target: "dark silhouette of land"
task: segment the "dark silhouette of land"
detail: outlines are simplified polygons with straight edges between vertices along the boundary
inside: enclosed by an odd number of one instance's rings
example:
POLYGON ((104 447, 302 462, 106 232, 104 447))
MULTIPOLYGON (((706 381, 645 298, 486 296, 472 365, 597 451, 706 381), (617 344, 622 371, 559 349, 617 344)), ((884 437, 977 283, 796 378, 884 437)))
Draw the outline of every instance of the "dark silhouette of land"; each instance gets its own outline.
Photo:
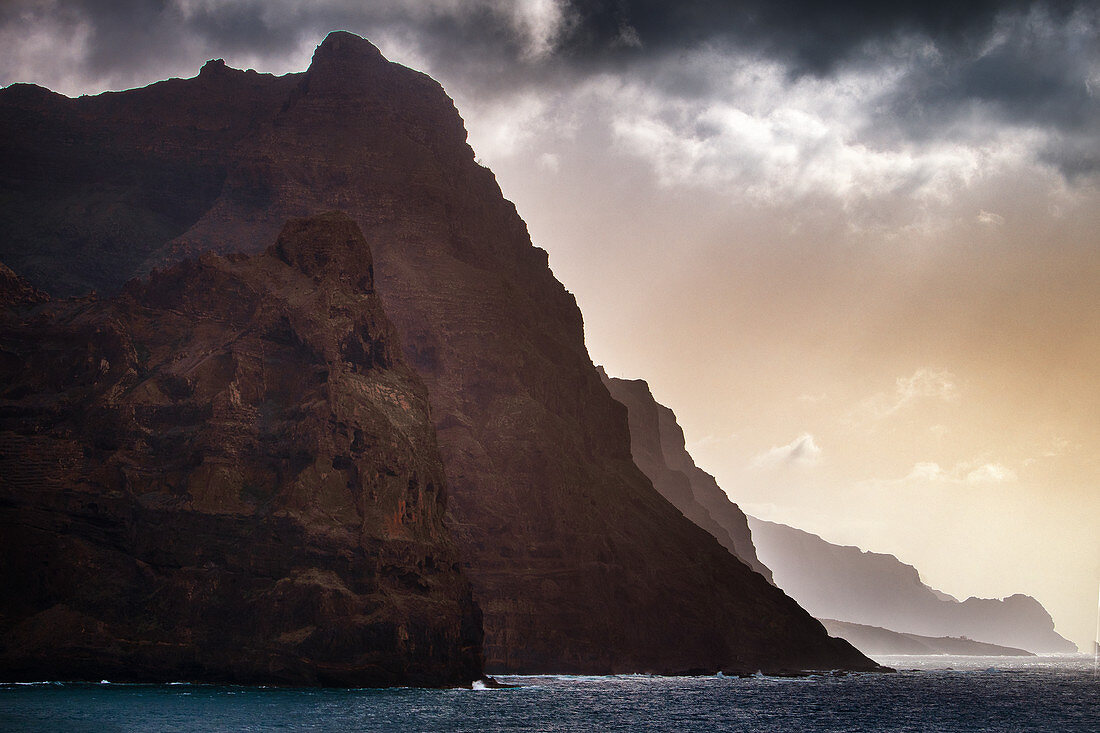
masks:
MULTIPOLYGON (((234 252, 264 252, 288 220, 338 210, 359 228, 370 254, 381 312, 396 328, 402 359, 392 338, 382 351, 412 368, 425 387, 444 477, 418 470, 415 489, 404 468, 347 468, 345 447, 331 445, 352 426, 331 414, 338 399, 323 380, 376 360, 376 332, 352 330, 347 354, 310 345, 328 338, 324 318, 359 318, 341 293, 350 283, 337 271, 313 276, 318 322, 302 317, 284 330, 280 348, 304 350, 299 361, 280 362, 285 386, 284 404, 299 404, 304 422, 287 464, 236 498, 247 508, 278 485, 297 486, 316 472, 302 508, 339 526, 351 520, 335 497, 342 482, 354 483, 355 513, 368 535, 436 505, 436 498, 408 499, 448 486, 446 529, 433 540, 456 551, 409 550, 417 570, 396 571, 392 581, 429 596, 423 576, 434 572, 451 591, 431 624, 397 594, 377 609, 417 651, 430 628, 448 629, 426 653, 449 659, 437 681, 468 674, 469 611, 461 599, 462 573, 483 616, 485 668, 492 672, 646 672, 877 668, 846 642, 830 638, 821 624, 662 498, 632 459, 626 410, 609 395, 584 346, 581 314, 490 172, 476 163, 460 116, 440 86, 427 76, 385 60, 369 41, 338 31, 320 45, 307 72, 279 77, 239 71, 212 60, 194 79, 165 81, 143 89, 71 100, 28 84, 0 91, 0 258, 33 287, 57 296, 122 293, 101 316, 127 323, 158 302, 162 288, 187 303, 211 299, 202 333, 246 322, 218 313, 218 290, 165 287, 183 274, 239 268, 234 252), (372 482, 402 484, 393 515, 372 482), (123 284, 156 268, 162 272, 124 289, 123 284), (226 260, 203 259, 205 251, 226 255, 226 260)), ((200 369, 215 369, 232 406, 234 373, 253 368, 210 335, 209 351, 177 361, 165 351, 152 365, 140 351, 108 360, 107 373, 124 395, 132 395, 133 378, 111 369, 165 369, 164 400, 181 399, 180 411, 123 411, 121 432, 102 450, 132 451, 137 435, 170 436, 213 417, 204 401, 188 407, 200 369)), ((80 456, 95 443, 98 390, 73 394, 54 382, 3 393, 9 432, 27 437, 55 391, 80 456)), ((67 364, 103 350, 95 327, 58 342, 35 341, 30 324, 53 306, 27 303, 4 316, 25 342, 4 355, 8 375, 21 374, 51 353, 67 364)), ((32 487, 6 481, 5 558, 20 550, 14 532, 45 524, 64 528, 71 505, 35 508, 32 487)), ((28 628, 46 628, 35 615, 53 595, 46 590, 34 605, 11 605, 3 617, 3 638, 10 649, 28 628)), ((200 482, 165 477, 183 512, 226 489, 216 471, 200 482)), ((117 490, 123 503, 137 501, 133 483, 95 473, 83 490, 97 507, 117 490)), ((285 418, 242 395, 241 431, 264 430, 285 418)), ((386 411, 416 387, 396 385, 357 395, 396 423, 404 418, 386 411)), ((76 578, 95 565, 79 552, 53 554, 59 577, 76 578)), ((198 558, 220 569, 258 553, 242 535, 232 540, 240 557, 198 558)), ((199 466, 226 449, 221 438, 206 438, 186 459, 199 466)), ((32 585, 37 566, 30 559, 8 567, 11 583, 32 585)), ((408 447, 405 433, 378 428, 377 443, 408 447)), ((112 546, 124 565, 146 561, 128 545, 112 546)), ((309 246, 317 267, 329 272, 324 248, 309 246)), ((193 634, 224 617, 194 618, 193 634)), ((111 582, 146 584, 140 575, 120 575, 111 582)), ((233 617, 259 624, 260 608, 233 617)), ((177 325, 181 345, 199 336, 177 325)), ((345 268, 352 287, 361 277, 350 262, 345 268)), ((357 572, 336 552, 340 573, 357 572)), ((248 284, 237 295, 250 304, 254 285, 248 284)), ((94 363, 85 378, 98 385, 94 363)), ((413 446, 432 445, 426 433, 413 446)))

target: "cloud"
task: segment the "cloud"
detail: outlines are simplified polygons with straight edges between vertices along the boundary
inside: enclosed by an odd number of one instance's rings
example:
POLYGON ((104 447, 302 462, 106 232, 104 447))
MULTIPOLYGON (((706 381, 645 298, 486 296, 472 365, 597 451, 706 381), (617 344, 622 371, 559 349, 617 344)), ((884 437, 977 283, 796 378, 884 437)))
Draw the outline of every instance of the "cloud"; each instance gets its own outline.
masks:
POLYGON ((780 467, 810 467, 816 465, 820 462, 822 451, 811 434, 804 433, 785 446, 774 446, 768 450, 754 457, 750 462, 751 468, 762 469, 780 467))
POLYGON ((1004 217, 996 213, 980 210, 976 218, 978 223, 990 226, 1002 226, 1005 222, 1004 217))
POLYGON ((932 462, 919 462, 913 466, 913 468, 905 478, 909 480, 935 481, 940 479, 945 475, 938 463, 932 462))
POLYGON ((886 483, 913 482, 931 482, 964 485, 997 484, 1017 481, 1017 475, 1012 469, 1000 463, 988 462, 977 465, 973 463, 959 463, 950 471, 944 469, 936 462, 918 462, 903 479, 886 483))
POLYGON ((950 371, 921 368, 908 377, 899 377, 896 381, 896 397, 895 410, 910 404, 917 399, 926 397, 950 401, 957 399, 958 393, 954 375, 950 371))
POLYGON ((917 213, 922 227, 955 220, 954 204, 975 182, 1028 167, 1041 143, 1033 131, 986 129, 981 144, 941 139, 879 145, 863 135, 885 90, 891 88, 903 71, 888 61, 874 68, 846 68, 827 78, 809 77, 791 78, 786 68, 772 60, 739 52, 706 49, 683 54, 669 67, 653 62, 645 74, 621 76, 612 84, 603 76, 584 86, 584 93, 567 97, 570 109, 586 108, 583 96, 599 97, 585 124, 609 129, 614 150, 649 164, 659 185, 667 189, 684 189, 718 195, 751 206, 790 206, 800 211, 838 210, 852 231, 889 232, 912 226, 917 213))
POLYGON ((894 391, 890 393, 879 393, 864 401, 855 412, 853 422, 860 422, 866 419, 881 420, 892 416, 922 401, 954 402, 958 400, 959 394, 956 378, 951 372, 943 369, 919 368, 910 376, 896 378, 894 391))
POLYGON ((987 463, 966 473, 965 478, 965 482, 969 484, 1013 482, 1017 479, 1016 473, 1012 470, 999 463, 987 463))
POLYGON ((553 153, 546 152, 539 155, 538 160, 539 166, 548 171, 554 173, 558 172, 560 165, 560 157, 553 153))
POLYGON ((624 27, 630 27, 646 48, 677 49, 700 42, 733 44, 760 49, 810 72, 824 73, 875 40, 903 35, 919 35, 961 45, 974 35, 984 36, 1002 15, 1024 12, 1037 4, 1062 17, 1077 7, 1088 7, 1088 2, 1031 2, 1027 0, 973 0, 964 3, 934 0, 916 3, 881 3, 864 0, 836 0, 827 4, 811 0, 697 0, 675 3, 646 0, 573 0, 570 4, 578 20, 568 40, 570 52, 603 57, 615 51, 624 27))
POLYGON ((906 139, 981 136, 980 128, 973 125, 975 119, 997 120, 1000 124, 1020 129, 1043 129, 1047 134, 1040 147, 1040 159, 1072 177, 1100 170, 1100 153, 1096 153, 1100 132, 1100 96, 1093 90, 1100 62, 1096 38, 1100 30, 1100 6, 1082 4, 1076 7, 1034 3, 1018 12, 997 14, 987 32, 959 45, 937 44, 921 63, 909 64, 903 77, 883 100, 882 113, 874 122, 877 136, 888 136, 892 131, 906 139))
POLYGON ((1061 436, 1054 436, 1049 442, 1047 446, 1038 456, 1034 456, 1027 458, 1022 462, 1024 466, 1028 467, 1032 466, 1041 461, 1046 461, 1052 459, 1061 458, 1082 449, 1082 444, 1073 442, 1066 438, 1061 436))

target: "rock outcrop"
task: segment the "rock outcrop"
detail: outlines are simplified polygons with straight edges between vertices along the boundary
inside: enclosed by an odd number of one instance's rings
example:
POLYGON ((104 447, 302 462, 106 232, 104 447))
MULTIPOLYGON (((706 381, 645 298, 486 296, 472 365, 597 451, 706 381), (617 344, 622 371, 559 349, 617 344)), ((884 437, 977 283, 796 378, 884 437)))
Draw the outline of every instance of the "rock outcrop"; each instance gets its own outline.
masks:
POLYGON ((714 477, 696 466, 686 448, 684 434, 672 410, 656 401, 646 381, 609 377, 601 366, 600 373, 612 396, 627 408, 633 459, 652 482, 655 488, 690 520, 713 535, 724 547, 771 582, 771 571, 758 559, 746 516, 718 485, 714 477))
POLYGON ((962 602, 923 583, 916 568, 903 563, 892 555, 862 551, 857 547, 834 545, 813 534, 787 526, 748 517, 760 558, 773 570, 775 582, 819 619, 835 619, 931 637, 961 637, 1041 653, 1076 652, 1076 646, 1057 633, 1050 615, 1036 599, 1020 593, 1001 600, 970 598, 962 602))
POLYGON ((326 210, 343 210, 360 225, 374 254, 379 295, 403 339, 405 355, 426 383, 448 482, 450 524, 484 621, 486 667, 493 672, 663 672, 813 668, 871 668, 875 666, 845 642, 829 638, 821 625, 662 498, 632 460, 625 409, 610 397, 584 347, 581 314, 488 170, 477 164, 455 106, 433 79, 385 60, 371 43, 341 31, 325 38, 306 73, 273 78, 209 64, 196 79, 170 81, 128 92, 69 100, 36 88, 8 88, 0 96, 0 151, 14 160, 0 177, 0 201, 22 213, 57 213, 54 219, 0 217, 0 256, 39 287, 61 293, 97 288, 105 291, 131 275, 204 251, 247 251, 274 234, 284 219, 326 210), (67 176, 63 195, 47 185, 58 169, 67 176), (98 164, 105 154, 115 163, 108 170, 98 164))
POLYGON ((370 252, 355 223, 341 214, 288 222, 274 247, 259 255, 205 256, 131 283, 109 301, 90 297, 10 308, 0 314, 0 627, 0 674, 5 680, 86 679, 368 686, 468 684, 481 675, 481 620, 444 524, 446 482, 423 385, 401 356, 399 342, 374 291, 370 252))

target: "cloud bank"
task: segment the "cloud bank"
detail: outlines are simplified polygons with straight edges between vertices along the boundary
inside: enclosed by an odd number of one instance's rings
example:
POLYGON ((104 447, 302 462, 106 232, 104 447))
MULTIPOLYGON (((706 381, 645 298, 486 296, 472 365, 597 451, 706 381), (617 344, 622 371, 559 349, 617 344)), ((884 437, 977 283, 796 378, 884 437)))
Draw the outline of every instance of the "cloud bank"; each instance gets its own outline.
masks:
POLYGON ((751 468, 764 469, 786 467, 805 468, 814 466, 820 462, 822 451, 811 434, 805 432, 788 444, 781 446, 775 446, 753 458, 750 463, 751 468))

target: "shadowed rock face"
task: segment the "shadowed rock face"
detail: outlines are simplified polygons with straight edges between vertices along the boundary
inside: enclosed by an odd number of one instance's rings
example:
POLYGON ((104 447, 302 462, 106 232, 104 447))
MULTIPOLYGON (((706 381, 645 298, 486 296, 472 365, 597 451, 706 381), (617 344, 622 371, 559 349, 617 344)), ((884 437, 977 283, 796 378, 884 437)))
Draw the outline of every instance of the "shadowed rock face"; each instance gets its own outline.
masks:
POLYGON ((903 563, 892 555, 862 551, 856 547, 834 545, 813 534, 787 526, 750 517, 749 521, 760 557, 773 570, 776 583, 818 617, 883 627, 895 631, 934 637, 965 636, 975 640, 1042 653, 1076 652, 1076 646, 1055 631, 1052 618, 1037 600, 1019 593, 1002 600, 971 598, 961 602, 924 584, 916 568, 903 563))
POLYGON ((684 435, 671 409, 656 402, 646 381, 607 377, 601 366, 600 373, 612 396, 627 408, 631 439, 631 451, 637 465, 653 483, 655 488, 690 520, 713 535, 725 548, 770 581, 772 572, 758 559, 746 516, 718 485, 714 477, 696 466, 686 449, 684 435))
MULTIPOLYGON (((324 40, 306 73, 273 79, 208 65, 198 78, 85 100, 67 100, 33 88, 0 93, 0 132, 19 131, 27 158, 1 181, 7 198, 39 212, 67 205, 44 188, 18 194, 19 170, 38 171, 68 165, 72 150, 38 129, 65 124, 85 157, 98 137, 111 137, 139 178, 153 155, 172 155, 182 175, 221 183, 183 197, 189 208, 166 226, 150 214, 153 204, 135 196, 124 165, 113 174, 120 181, 103 196, 142 213, 125 219, 142 232, 125 240, 140 244, 123 258, 110 255, 115 240, 69 235, 70 257, 43 260, 30 254, 39 235, 59 243, 64 237, 43 224, 27 223, 0 240, 9 264, 43 288, 56 281, 106 289, 122 269, 127 275, 198 252, 248 250, 273 235, 284 218, 341 209, 361 226, 375 256, 378 292, 403 339, 405 355, 426 383, 449 484, 451 527, 484 619, 486 667, 491 671, 606 672, 868 667, 872 664, 844 642, 830 639, 819 624, 662 499, 632 460, 625 409, 610 397, 584 347, 581 316, 575 302, 548 270, 546 253, 532 246, 526 228, 488 170, 476 164, 454 105, 433 79, 384 60, 370 43, 341 31, 324 40), (153 118, 153 142, 129 145, 117 131, 153 118), (79 272, 71 261, 110 259, 111 278, 79 272), (196 135, 217 154, 188 156, 185 148, 196 135), (218 119, 217 130, 208 131, 194 120, 218 119), (210 115, 227 95, 235 101, 210 115)), ((68 191, 101 191, 96 170, 81 168, 68 191)), ((156 179, 143 189, 151 202, 174 197, 174 181, 156 179)))
POLYGON ((130 285, 109 301, 87 298, 11 308, 0 319, 0 464, 0 668, 5 679, 181 680, 369 686, 466 684, 480 675, 481 621, 443 522, 445 481, 423 386, 401 357, 397 339, 374 292, 370 253, 355 223, 341 214, 288 222, 277 243, 264 254, 188 261, 130 285))

